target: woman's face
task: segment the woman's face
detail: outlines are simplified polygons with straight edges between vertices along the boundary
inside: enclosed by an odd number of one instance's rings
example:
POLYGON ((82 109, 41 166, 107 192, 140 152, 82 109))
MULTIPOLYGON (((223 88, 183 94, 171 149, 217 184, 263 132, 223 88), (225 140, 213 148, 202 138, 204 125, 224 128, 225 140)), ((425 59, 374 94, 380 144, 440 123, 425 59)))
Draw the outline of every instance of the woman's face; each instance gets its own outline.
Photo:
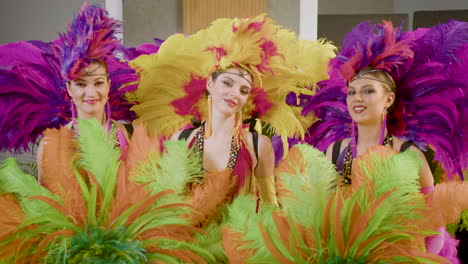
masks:
POLYGON ((220 74, 214 79, 210 79, 207 84, 207 89, 211 96, 213 110, 218 111, 226 115, 232 115, 242 110, 248 99, 252 88, 251 84, 252 80, 251 76, 244 70, 235 68, 231 68, 220 74))
POLYGON ((395 94, 389 91, 385 88, 384 84, 376 80, 363 78, 359 78, 350 82, 348 86, 348 93, 346 101, 347 103, 347 107, 352 119, 358 124, 365 125, 370 125, 377 124, 382 121, 384 111, 391 106, 395 98, 395 94))
POLYGON ((106 67, 100 63, 96 62, 90 64, 87 68, 83 69, 83 73, 80 78, 70 81, 67 85, 67 90, 73 101, 77 109, 78 117, 90 116, 94 116, 97 118, 101 118, 95 115, 104 114, 104 108, 107 101, 110 88, 110 82, 108 78, 106 67))

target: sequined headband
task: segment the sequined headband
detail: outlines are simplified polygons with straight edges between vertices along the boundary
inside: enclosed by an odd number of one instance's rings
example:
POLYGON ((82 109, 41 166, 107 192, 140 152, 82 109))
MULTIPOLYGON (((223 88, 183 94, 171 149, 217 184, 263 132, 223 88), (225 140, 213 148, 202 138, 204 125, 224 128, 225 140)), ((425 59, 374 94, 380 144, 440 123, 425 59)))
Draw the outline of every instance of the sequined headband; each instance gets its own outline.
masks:
POLYGON ((250 81, 244 76, 251 76, 250 73, 242 74, 243 73, 238 73, 223 71, 216 71, 212 73, 219 74, 225 73, 228 74, 233 74, 239 76, 244 79, 252 86, 253 86, 251 81, 250 81))
POLYGON ((350 81, 353 81, 357 79, 368 79, 373 80, 386 84, 390 86, 393 86, 393 83, 387 78, 389 78, 386 72, 377 69, 367 68, 363 70, 362 70, 356 74, 352 80, 350 81), (388 80, 386 81, 384 81, 376 78, 370 77, 366 77, 364 76, 371 73, 375 73, 373 72, 380 72, 384 73, 384 78, 388 80))

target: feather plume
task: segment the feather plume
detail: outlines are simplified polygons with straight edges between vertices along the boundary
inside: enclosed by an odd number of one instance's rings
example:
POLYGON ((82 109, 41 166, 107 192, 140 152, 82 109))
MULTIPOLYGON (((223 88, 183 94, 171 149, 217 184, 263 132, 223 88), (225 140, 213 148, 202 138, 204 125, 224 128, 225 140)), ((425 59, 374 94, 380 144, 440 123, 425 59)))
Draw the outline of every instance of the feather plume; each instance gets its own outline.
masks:
MULTIPOLYGON (((331 165, 324 157, 317 156, 320 152, 305 145, 296 145, 284 161, 279 165, 278 171, 282 184, 287 183, 292 187, 282 201, 283 211, 265 215, 248 214, 250 208, 254 207, 254 202, 248 203, 239 196, 228 209, 229 215, 242 215, 227 222, 232 240, 228 256, 249 258, 244 262, 263 263, 300 263, 304 262, 325 263, 364 263, 373 262, 426 263, 449 263, 447 259, 424 252, 424 238, 430 234, 432 230, 450 217, 436 223, 426 214, 437 207, 425 202, 425 197, 420 193, 418 184, 420 163, 418 153, 409 151, 397 155, 392 149, 382 147, 370 150, 358 158, 353 165, 353 186, 330 188, 330 176, 336 175, 331 165), (320 206, 298 200, 312 191, 316 193, 312 203, 320 202, 320 206), (329 175, 321 179, 320 174, 328 171, 329 175), (313 169, 316 173, 304 173, 313 169), (306 181, 298 181, 302 176, 306 181)), ((445 214, 453 216, 453 211, 445 214)), ((444 195, 442 189, 439 194, 444 195)))
POLYGON ((42 132, 48 128, 58 128, 71 120, 70 99, 66 91, 66 77, 76 76, 81 68, 92 60, 101 60, 106 63, 111 83, 109 98, 112 119, 130 121, 136 117, 134 113, 128 110, 135 104, 127 101, 123 95, 128 92, 135 90, 137 78, 133 69, 112 55, 114 51, 120 49, 121 44, 114 34, 120 26, 119 23, 106 16, 106 11, 98 7, 85 4, 81 12, 69 28, 68 32, 61 34, 59 39, 47 43, 39 41, 23 41, 0 46, 0 92, 0 132, 3 136, 0 140, 0 150, 7 150, 15 152, 22 150, 28 150, 30 143, 35 143, 40 139, 42 132))
POLYGON ((450 21, 445 24, 426 29, 421 29, 411 32, 403 32, 398 28, 393 28, 389 22, 375 25, 369 22, 364 22, 355 27, 345 38, 339 54, 330 61, 329 80, 322 81, 316 94, 309 98, 303 107, 302 115, 312 115, 319 120, 310 127, 304 141, 324 151, 331 143, 351 136, 351 118, 346 107, 346 87, 358 71, 371 66, 390 74, 396 84, 396 107, 387 117, 387 128, 391 134, 412 142, 422 149, 432 148, 436 152, 435 159, 440 162, 450 178, 457 174, 462 178, 462 172, 468 165, 466 161, 466 141, 464 120, 465 101, 468 88, 464 72, 468 60, 464 60, 465 56, 468 22, 450 21))
MULTIPOLYGON (((312 87, 319 81, 327 77, 326 70, 321 62, 327 62, 334 54, 334 47, 329 43, 322 40, 315 42, 299 40, 292 32, 276 25, 264 15, 251 18, 219 19, 213 22, 211 26, 188 37, 177 35, 172 36, 163 43, 156 54, 142 55, 130 63, 140 75, 139 89, 128 96, 139 103, 132 109, 139 115, 138 121, 146 125, 151 135, 169 136, 191 123, 192 118, 203 120, 207 118, 206 89, 207 80, 214 71, 222 71, 232 67, 242 67, 249 71, 253 78, 252 95, 244 107, 242 117, 247 118, 254 116, 268 125, 272 133, 276 133, 284 139, 294 136, 304 137, 304 118, 298 118, 296 114, 298 109, 284 104, 287 94, 292 91, 305 90, 297 87, 307 86, 312 87)), ((312 94, 314 89, 308 91, 312 94)))
MULTIPOLYGON (((66 127, 55 133, 48 132, 47 141, 52 150, 57 150, 59 156, 63 154, 60 161, 65 169, 57 170, 54 174, 71 173, 66 180, 76 177, 74 181, 69 181, 73 186, 66 185, 63 191, 49 192, 47 188, 23 185, 33 194, 29 198, 56 210, 56 214, 38 215, 30 218, 26 213, 25 218, 19 225, 16 217, 5 221, 14 224, 14 232, 5 234, 6 238, 0 242, 0 259, 4 260, 12 255, 5 252, 14 252, 13 261, 29 260, 35 262, 42 261, 55 262, 59 261, 66 262, 72 261, 87 262, 106 261, 136 263, 143 261, 153 262, 163 259, 168 263, 175 263, 181 261, 188 263, 203 263, 214 260, 211 254, 196 244, 193 235, 199 231, 188 223, 186 216, 190 211, 190 204, 176 202, 185 200, 169 188, 158 188, 162 190, 152 195, 145 184, 137 185, 130 180, 130 175, 135 172, 129 170, 125 159, 119 161, 119 152, 115 148, 114 142, 103 130, 96 120, 78 120, 79 155, 82 159, 77 159, 69 153, 72 139, 66 127), (84 204, 83 221, 75 221, 74 212, 76 208, 66 205, 68 190, 75 192, 74 187, 78 188, 77 204, 84 204), (98 168, 98 164, 108 167, 106 171, 98 168), (42 194, 34 190, 44 188, 42 194), (95 160, 89 160, 92 155, 95 160), (82 178, 85 174, 89 178, 82 178), (167 199, 170 195, 174 199, 167 199)), ((23 182, 24 176, 18 179, 23 182)))
POLYGON ((126 60, 133 60, 140 56, 141 55, 145 55, 150 54, 157 53, 164 40, 156 38, 154 38, 152 43, 145 43, 136 47, 125 47, 123 53, 124 51, 124 56, 126 60))
POLYGON ((61 73, 66 80, 73 80, 80 76, 81 69, 87 67, 92 60, 101 60, 105 61, 111 56, 113 52, 120 48, 121 44, 115 34, 120 32, 121 23, 111 19, 103 8, 96 6, 91 6, 85 3, 82 7, 79 13, 68 27, 66 33, 62 33, 57 41, 61 58, 61 73))
POLYGON ((194 211, 191 218, 195 226, 204 226, 206 225, 215 219, 220 217, 219 209, 224 205, 230 203, 232 198, 237 191, 236 177, 232 175, 231 170, 227 169, 219 172, 205 173, 202 183, 195 183, 189 196, 193 205, 194 211))

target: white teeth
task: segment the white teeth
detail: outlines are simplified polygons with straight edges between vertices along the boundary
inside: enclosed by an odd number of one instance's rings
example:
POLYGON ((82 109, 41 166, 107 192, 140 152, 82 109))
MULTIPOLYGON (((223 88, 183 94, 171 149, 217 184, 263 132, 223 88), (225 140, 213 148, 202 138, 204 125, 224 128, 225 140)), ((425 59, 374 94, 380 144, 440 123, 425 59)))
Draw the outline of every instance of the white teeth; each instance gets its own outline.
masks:
POLYGON ((357 111, 361 111, 366 109, 366 107, 365 107, 359 106, 361 107, 354 107, 354 110, 357 111))

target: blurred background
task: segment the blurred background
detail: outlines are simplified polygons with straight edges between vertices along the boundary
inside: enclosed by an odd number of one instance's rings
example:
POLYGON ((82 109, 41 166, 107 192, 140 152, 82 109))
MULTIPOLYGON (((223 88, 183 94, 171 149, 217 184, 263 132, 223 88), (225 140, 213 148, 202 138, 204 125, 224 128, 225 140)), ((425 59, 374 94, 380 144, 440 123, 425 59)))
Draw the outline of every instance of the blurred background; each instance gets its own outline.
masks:
MULTIPOLYGON (((468 21, 468 0, 280 0, 93 0, 88 0, 92 4, 98 4, 108 9, 111 15, 124 21, 124 31, 122 36, 125 44, 133 46, 152 41, 153 37, 164 39, 175 33, 182 33, 189 34, 207 26, 216 18, 225 17, 254 16, 260 13, 267 13, 279 24, 291 29, 302 37, 312 39, 323 37, 330 39, 339 46, 345 34, 361 21, 368 20, 378 22, 384 19, 393 21, 397 25, 402 24, 404 29, 411 29, 432 26, 453 19, 468 21)), ((48 41, 57 38, 57 32, 61 32, 78 11, 84 0, 8 0, 2 2, 0 10, 0 44, 22 40, 30 40, 34 39, 48 41)))

